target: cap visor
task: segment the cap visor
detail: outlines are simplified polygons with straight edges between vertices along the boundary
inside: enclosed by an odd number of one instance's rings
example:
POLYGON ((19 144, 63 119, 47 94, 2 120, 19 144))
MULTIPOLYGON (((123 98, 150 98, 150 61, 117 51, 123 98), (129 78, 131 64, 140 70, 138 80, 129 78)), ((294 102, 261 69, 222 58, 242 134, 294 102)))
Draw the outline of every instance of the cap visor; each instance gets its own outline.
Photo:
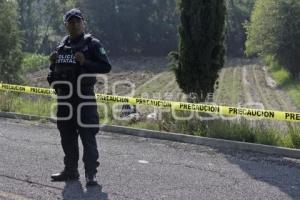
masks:
POLYGON ((72 18, 76 18, 83 19, 83 17, 78 15, 72 15, 68 17, 68 19, 67 17, 65 21, 67 22, 72 18))

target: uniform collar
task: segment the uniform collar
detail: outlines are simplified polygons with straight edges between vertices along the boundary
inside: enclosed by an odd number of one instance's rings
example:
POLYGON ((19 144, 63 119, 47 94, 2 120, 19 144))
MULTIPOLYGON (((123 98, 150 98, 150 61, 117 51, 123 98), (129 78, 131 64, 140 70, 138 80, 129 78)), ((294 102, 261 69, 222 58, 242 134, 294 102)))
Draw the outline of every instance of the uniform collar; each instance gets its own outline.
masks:
POLYGON ((77 43, 83 39, 84 37, 84 33, 83 33, 76 38, 71 40, 70 36, 68 37, 68 41, 69 45, 71 43, 77 43))

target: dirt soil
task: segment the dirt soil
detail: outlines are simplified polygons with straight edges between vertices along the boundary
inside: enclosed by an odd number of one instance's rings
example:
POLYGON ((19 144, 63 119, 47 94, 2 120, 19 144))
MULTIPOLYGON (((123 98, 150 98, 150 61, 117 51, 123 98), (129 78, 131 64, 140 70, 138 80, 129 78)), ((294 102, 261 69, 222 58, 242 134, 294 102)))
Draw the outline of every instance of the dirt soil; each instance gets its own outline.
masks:
MULTIPOLYGON (((104 92, 111 93, 113 92, 113 85, 117 84, 115 88, 115 94, 119 95, 123 95, 129 93, 131 89, 129 85, 125 83, 130 82, 134 84, 136 88, 143 84, 147 81, 156 76, 160 73, 168 69, 167 67, 168 61, 165 57, 128 57, 124 58, 120 58, 111 58, 112 67, 112 71, 104 76, 100 75, 98 79, 98 82, 95 87, 97 92, 102 93, 104 92), (105 89, 106 82, 108 86, 108 89, 105 89), (116 83, 121 80, 120 84, 116 83)), ((46 77, 49 70, 46 68, 44 68, 35 72, 27 73, 25 76, 27 81, 27 85, 39 87, 49 87, 46 77)))
MULTIPOLYGON (((260 108, 270 110, 275 110, 296 112, 299 110, 289 97, 286 92, 279 87, 267 71, 265 66, 257 60, 239 59, 229 59, 224 67, 220 72, 218 82, 218 88, 213 95, 213 100, 217 105, 237 106, 249 108, 260 108)), ((125 83, 132 82, 137 90, 147 90, 147 85, 155 85, 152 83, 163 84, 157 90, 165 91, 180 92, 174 76, 168 75, 167 80, 170 83, 165 83, 165 80, 159 81, 163 72, 167 74, 168 69, 167 64, 168 62, 166 58, 143 57, 137 58, 132 57, 126 58, 112 58, 112 72, 106 75, 107 79, 108 90, 104 89, 105 82, 103 78, 99 77, 96 86, 96 92, 112 94, 114 86, 119 80, 121 83, 115 87, 116 89, 114 94, 121 95, 127 95, 130 91, 130 85, 125 83)), ((28 81, 27 85, 42 87, 49 87, 46 78, 48 69, 43 69, 33 73, 29 73, 25 75, 28 81)), ((285 122, 271 121, 261 121, 253 121, 254 124, 266 125, 281 129, 291 125, 285 122)))
MULTIPOLYGON (((218 104, 251 108, 255 108, 271 110, 298 112, 299 109, 284 90, 281 89, 272 78, 268 72, 267 67, 257 60, 237 59, 229 61, 224 69, 220 72, 219 83, 220 81, 219 89, 216 91, 214 100, 218 104)), ((275 121, 254 120, 253 123, 263 126, 268 125, 276 129, 281 129, 291 125, 297 125, 294 123, 290 123, 275 121)))

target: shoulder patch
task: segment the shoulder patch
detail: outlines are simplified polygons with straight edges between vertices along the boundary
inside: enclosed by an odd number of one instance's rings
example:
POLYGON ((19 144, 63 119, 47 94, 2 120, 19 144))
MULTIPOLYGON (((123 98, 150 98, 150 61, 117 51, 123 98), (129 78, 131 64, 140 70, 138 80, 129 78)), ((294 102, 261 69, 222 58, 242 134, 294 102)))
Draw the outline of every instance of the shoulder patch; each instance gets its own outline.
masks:
POLYGON ((64 46, 67 42, 69 38, 69 36, 64 36, 64 37, 59 43, 58 41, 57 48, 55 49, 59 49, 63 47, 64 47, 64 46))
POLYGON ((106 54, 106 52, 104 48, 102 47, 100 47, 99 50, 100 53, 104 55, 106 54))

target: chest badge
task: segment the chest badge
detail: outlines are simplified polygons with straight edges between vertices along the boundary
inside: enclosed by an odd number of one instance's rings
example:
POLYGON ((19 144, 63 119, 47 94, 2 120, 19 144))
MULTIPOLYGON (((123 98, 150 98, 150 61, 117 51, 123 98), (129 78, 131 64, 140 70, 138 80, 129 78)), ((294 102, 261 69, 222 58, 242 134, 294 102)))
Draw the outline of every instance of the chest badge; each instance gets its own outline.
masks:
POLYGON ((102 47, 100 47, 99 50, 101 54, 105 55, 106 53, 105 49, 102 47))

